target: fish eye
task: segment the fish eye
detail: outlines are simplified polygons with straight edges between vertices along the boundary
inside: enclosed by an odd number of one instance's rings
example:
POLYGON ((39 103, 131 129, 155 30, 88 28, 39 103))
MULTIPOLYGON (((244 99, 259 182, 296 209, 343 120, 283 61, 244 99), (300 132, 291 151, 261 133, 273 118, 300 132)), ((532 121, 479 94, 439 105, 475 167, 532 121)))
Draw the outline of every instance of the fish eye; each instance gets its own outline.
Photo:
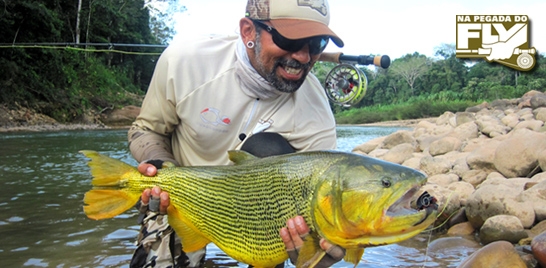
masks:
POLYGON ((381 182, 383 187, 387 188, 391 187, 392 184, 390 179, 388 178, 382 178, 381 182))

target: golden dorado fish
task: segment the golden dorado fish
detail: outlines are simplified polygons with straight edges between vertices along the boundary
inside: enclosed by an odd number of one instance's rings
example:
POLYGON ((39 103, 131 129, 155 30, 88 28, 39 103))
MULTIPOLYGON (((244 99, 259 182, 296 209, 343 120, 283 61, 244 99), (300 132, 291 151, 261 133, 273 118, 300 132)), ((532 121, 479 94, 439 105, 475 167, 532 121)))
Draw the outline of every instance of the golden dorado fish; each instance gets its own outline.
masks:
POLYGON ((328 151, 305 152, 262 158, 258 158, 242 151, 230 151, 229 156, 234 165, 182 167, 160 169, 155 177, 148 177, 139 173, 135 167, 92 151, 80 151, 91 160, 88 164, 93 178, 93 189, 86 193, 84 211, 89 218, 98 220, 113 217, 133 207, 144 189, 159 186, 170 195, 171 202, 168 210, 168 221, 181 238, 184 251, 191 252, 204 248, 208 243, 213 243, 235 260, 258 267, 273 267, 289 257, 278 231, 286 225, 287 220, 301 214, 312 230, 300 252, 296 266, 301 267, 305 263, 312 267, 317 256, 324 254, 318 245, 319 237, 346 249, 345 261, 357 264, 361 259, 365 247, 395 243, 415 236, 435 221, 436 210, 430 209, 418 211, 410 208, 410 201, 417 191, 426 181, 425 174, 403 166, 356 154, 328 151))

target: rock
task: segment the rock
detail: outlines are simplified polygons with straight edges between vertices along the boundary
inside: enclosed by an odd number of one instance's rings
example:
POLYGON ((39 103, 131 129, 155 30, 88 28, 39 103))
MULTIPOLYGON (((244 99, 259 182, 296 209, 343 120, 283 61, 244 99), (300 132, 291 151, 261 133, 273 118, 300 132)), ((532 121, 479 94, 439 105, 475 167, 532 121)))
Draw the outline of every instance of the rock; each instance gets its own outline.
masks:
POLYGON ((528 237, 528 235, 525 231, 520 221, 517 217, 509 215, 499 215, 488 218, 480 229, 479 233, 480 241, 484 244, 488 244, 495 241, 502 241, 500 240, 508 241, 512 243, 517 243, 522 239, 528 237))
POLYGON ((140 107, 130 105, 119 109, 115 109, 108 114, 102 117, 102 122, 107 125, 112 126, 129 126, 133 123, 140 112, 140 107))
POLYGON ((531 243, 531 245, 532 251, 535 258, 539 263, 542 267, 546 267, 546 232, 544 232, 534 237, 531 243))
POLYGON ((479 132, 478 125, 474 122, 467 122, 457 126, 452 132, 448 134, 448 136, 457 138, 461 141, 464 141, 477 138, 479 137, 479 132))
POLYGON ((458 175, 460 178, 466 172, 470 170, 470 167, 469 167, 465 157, 458 159, 453 162, 452 171, 453 173, 458 175))
POLYGON ((494 162, 497 149, 501 145, 501 141, 491 139, 486 142, 480 147, 474 150, 467 156, 466 160, 470 168, 476 170, 483 170, 486 172, 490 172, 497 171, 494 162))
POLYGON ((466 112, 457 112, 456 115, 456 126, 459 126, 463 124, 471 122, 472 123, 474 123, 475 119, 475 117, 474 113, 466 112))
POLYGON ((474 113, 476 113, 482 110, 487 109, 489 108, 489 104, 486 102, 484 102, 480 104, 475 106, 469 107, 465 109, 465 112, 474 113))
POLYGON ((403 162, 402 165, 411 168, 416 169, 420 169, 420 165, 421 159, 423 157, 415 157, 415 156, 403 162))
POLYGON ((475 229, 470 222, 464 222, 455 225, 448 229, 447 234, 453 236, 470 235, 474 233, 475 231, 475 229))
POLYGON ((546 220, 542 220, 544 221, 541 221, 530 229, 530 235, 533 238, 538 235, 542 233, 546 232, 546 220))
POLYGON ((390 151, 387 149, 376 149, 372 151, 368 154, 368 156, 376 158, 380 158, 384 155, 388 153, 390 151))
POLYGON ((464 207, 461 207, 456 213, 452 214, 447 223, 448 227, 451 227, 458 224, 466 222, 468 223, 468 218, 467 220, 466 215, 464 207))
POLYGON ((461 148, 462 142, 458 138, 452 137, 445 137, 431 143, 429 147, 429 153, 433 156, 435 156, 445 154, 452 151, 457 151, 461 148))
POLYGON ((505 176, 508 177, 525 177, 530 174, 531 171, 538 166, 538 153, 546 149, 546 134, 532 131, 528 129, 518 129, 511 133, 509 138, 500 143, 495 151, 493 162, 495 169, 505 176))
POLYGON ((463 181, 468 183, 476 187, 486 180, 487 174, 485 171, 481 170, 470 170, 468 171, 463 173, 461 177, 463 181))
POLYGON ((435 135, 423 134, 416 138, 418 146, 416 147, 422 152, 428 152, 431 144, 432 143, 442 138, 440 137, 442 136, 435 135))
POLYGON ((536 119, 542 121, 542 122, 546 122, 546 108, 540 107, 542 108, 535 109, 533 112, 534 115, 536 119))
POLYGON ((351 151, 354 153, 363 154, 365 155, 376 149, 384 140, 387 137, 379 137, 357 146, 351 151))
POLYGON ((514 128, 514 129, 518 129, 525 128, 533 131, 537 131, 538 132, 544 124, 544 122, 540 120, 525 120, 527 121, 522 121, 517 124, 514 128))
POLYGON ((428 178, 427 182, 430 183, 438 184, 438 185, 446 187, 451 184, 459 181, 459 176, 456 175, 456 174, 450 173, 452 174, 439 174, 433 175, 428 178))
POLYGON ((546 107, 546 94, 542 93, 541 94, 537 94, 530 99, 531 107, 531 108, 536 109, 542 107, 546 107))
POLYGON ((436 119, 436 125, 443 125, 445 124, 450 125, 454 127, 456 126, 456 115, 453 113, 449 111, 447 111, 436 119))
POLYGON ((530 228, 535 220, 535 216, 533 206, 530 201, 525 201, 517 200, 518 196, 521 192, 503 184, 497 185, 487 184, 489 185, 482 185, 468 197, 465 209, 467 218, 475 228, 480 228, 488 218, 499 215, 509 215, 516 216, 521 222, 524 228, 530 228))
POLYGON ((501 119, 501 122, 505 125, 510 128, 514 128, 520 121, 520 119, 518 115, 516 114, 508 114, 501 119))
POLYGON ((412 157, 415 150, 412 144, 407 143, 403 143, 395 146, 385 154, 381 156, 383 160, 399 164, 401 164, 408 159, 412 157))
POLYGON ((535 213, 536 221, 542 221, 546 220, 546 180, 539 183, 528 189, 523 191, 518 197, 518 200, 531 202, 535 213))
POLYGON ((427 247, 427 251, 433 254, 437 255, 450 256, 454 253, 461 253, 459 252, 464 251, 479 250, 480 246, 472 237, 466 236, 451 236, 449 237, 444 237, 438 238, 432 241, 427 247))
POLYGON ((499 267, 522 268, 527 268, 526 264, 522 260, 512 244, 506 241, 498 241, 489 244, 485 246, 468 257, 459 264, 458 268, 478 268, 499 267))
POLYGON ((416 145, 416 141, 411 132, 406 130, 401 130, 387 136, 380 145, 379 149, 380 148, 385 149, 390 149, 394 147, 399 144, 408 143, 414 146, 416 145))
POLYGON ((478 126, 480 132, 490 137, 494 137, 499 135, 503 135, 507 133, 510 129, 510 128, 506 126, 502 123, 500 119, 490 115, 484 115, 477 118, 476 123, 478 126))
POLYGON ((450 161, 449 160, 436 157, 437 158, 430 156, 426 156, 421 159, 420 163, 420 167, 419 169, 421 170, 429 176, 446 173, 451 169, 452 165, 450 161))
POLYGON ((463 181, 458 181, 452 183, 447 186, 448 189, 458 193, 460 198, 460 202, 461 206, 465 206, 467 202, 468 197, 475 191, 475 189, 473 185, 467 182, 463 181))

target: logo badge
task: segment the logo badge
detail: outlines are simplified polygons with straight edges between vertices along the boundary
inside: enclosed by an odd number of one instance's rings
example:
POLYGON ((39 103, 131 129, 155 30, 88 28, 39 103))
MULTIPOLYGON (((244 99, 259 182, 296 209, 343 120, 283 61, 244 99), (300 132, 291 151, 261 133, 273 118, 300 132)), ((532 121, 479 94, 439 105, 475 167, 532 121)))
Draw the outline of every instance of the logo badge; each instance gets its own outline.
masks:
POLYGON ((324 1, 325 0, 298 0, 298 5, 301 6, 307 6, 317 11, 323 15, 324 16, 328 15, 327 14, 327 7, 324 1))
POLYGON ((484 58, 489 62, 496 62, 520 71, 529 71, 535 66, 535 60, 536 48, 529 48, 529 18, 525 15, 456 15, 457 34, 456 49, 456 57, 461 58, 484 58))

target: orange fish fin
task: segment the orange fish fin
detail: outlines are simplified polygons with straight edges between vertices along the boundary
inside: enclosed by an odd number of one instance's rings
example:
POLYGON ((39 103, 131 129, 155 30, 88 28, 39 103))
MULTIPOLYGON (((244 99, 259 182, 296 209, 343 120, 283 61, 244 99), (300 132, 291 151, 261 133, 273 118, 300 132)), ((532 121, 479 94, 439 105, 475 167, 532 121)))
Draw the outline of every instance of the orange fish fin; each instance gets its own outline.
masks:
POLYGON ((362 257, 364 253, 364 248, 351 248, 353 249, 348 249, 346 250, 346 254, 344 258, 345 261, 351 263, 355 264, 355 266, 360 262, 362 257))
POLYGON ((313 232, 312 232, 304 238, 304 243, 299 252, 297 260, 296 267, 315 267, 318 263, 323 257, 326 253, 319 245, 320 238, 313 232))
POLYGON ((168 215, 169 223, 181 239, 182 247, 185 252, 192 252, 203 248, 211 242, 211 241, 195 231, 191 228, 185 223, 185 219, 175 206, 171 205, 167 209, 168 215))
POLYGON ((132 193, 122 190, 94 189, 89 191, 85 194, 84 201, 87 205, 84 208, 84 212, 89 218, 97 220, 111 218, 124 212, 136 204, 140 196, 139 194, 132 193))
POLYGON ((126 163, 119 160, 108 157, 109 156, 102 155, 95 151, 83 150, 79 152, 92 160, 88 162, 89 169, 93 177, 92 184, 94 186, 104 187, 113 186, 119 186, 124 182, 123 179, 127 173, 134 172, 138 173, 136 168, 126 163))

